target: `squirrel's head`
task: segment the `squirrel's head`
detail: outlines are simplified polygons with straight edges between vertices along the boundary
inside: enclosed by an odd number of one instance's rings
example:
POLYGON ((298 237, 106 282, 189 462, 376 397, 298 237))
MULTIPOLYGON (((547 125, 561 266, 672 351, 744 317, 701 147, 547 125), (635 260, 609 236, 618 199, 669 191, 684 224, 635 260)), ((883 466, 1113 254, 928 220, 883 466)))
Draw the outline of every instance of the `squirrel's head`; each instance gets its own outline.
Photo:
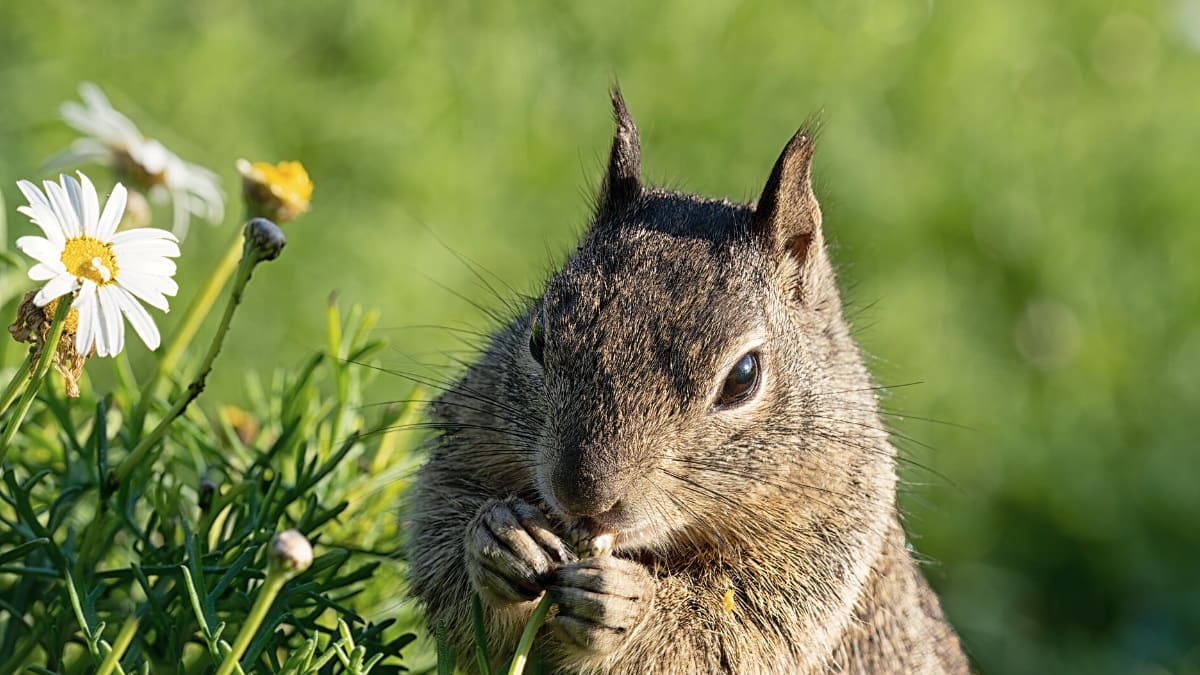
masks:
POLYGON ((536 393, 521 405, 538 412, 540 427, 533 435, 535 481, 546 503, 568 522, 585 521, 618 534, 618 549, 655 549, 686 541, 718 545, 737 537, 752 537, 757 527, 780 522, 817 534, 842 528, 843 519, 873 529, 877 515, 891 509, 894 485, 891 456, 877 418, 869 379, 846 328, 821 229, 821 213, 810 183, 814 138, 803 128, 786 144, 756 204, 743 205, 645 187, 641 181, 638 131, 618 91, 613 93, 616 132, 594 219, 584 240, 534 304, 521 337, 520 378, 536 393))

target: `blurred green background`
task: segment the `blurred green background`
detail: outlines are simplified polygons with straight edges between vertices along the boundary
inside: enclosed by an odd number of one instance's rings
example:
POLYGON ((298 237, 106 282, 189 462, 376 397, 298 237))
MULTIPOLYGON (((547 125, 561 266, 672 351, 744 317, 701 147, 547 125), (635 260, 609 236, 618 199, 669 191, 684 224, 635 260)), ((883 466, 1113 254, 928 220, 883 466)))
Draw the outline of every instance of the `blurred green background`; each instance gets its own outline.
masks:
MULTIPOLYGON (((607 85, 618 77, 642 132, 645 169, 651 180, 707 194, 754 198, 780 148, 801 120, 820 110, 825 123, 817 161, 818 191, 851 313, 880 384, 896 385, 886 403, 912 465, 905 468, 907 522, 948 613, 983 672, 1200 673, 1200 264, 1200 2, 897 1, 576 3, 354 2, 56 2, 0 2, 0 187, 8 201, 10 240, 33 229, 15 213, 15 184, 75 136, 55 117, 81 80, 98 82, 116 106, 186 159, 217 169, 236 198, 235 159, 301 159, 316 182, 313 212, 290 226, 288 252, 251 291, 206 399, 240 397, 242 372, 292 363, 321 341, 328 293, 381 310, 390 366, 447 361, 441 353, 463 348, 448 327, 488 325, 477 304, 500 306, 458 256, 470 258, 516 289, 531 291, 580 234, 610 136, 607 85)), ((181 260, 179 309, 234 234, 233 215, 219 228, 195 224, 181 260)), ((405 396, 407 383, 385 380, 373 394, 380 400, 405 396)))

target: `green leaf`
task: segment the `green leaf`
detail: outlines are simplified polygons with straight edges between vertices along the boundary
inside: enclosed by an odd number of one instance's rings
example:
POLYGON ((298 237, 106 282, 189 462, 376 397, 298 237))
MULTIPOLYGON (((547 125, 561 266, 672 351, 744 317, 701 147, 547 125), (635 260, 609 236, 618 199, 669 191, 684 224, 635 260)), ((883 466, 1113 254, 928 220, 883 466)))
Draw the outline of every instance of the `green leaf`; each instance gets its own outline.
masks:
POLYGON ((472 592, 471 598, 472 621, 474 634, 476 663, 482 675, 490 675, 490 670, 488 664, 488 656, 489 650, 486 638, 482 605, 478 592, 472 592))
POLYGON ((50 540, 46 538, 38 538, 26 542, 6 552, 0 554, 0 565, 22 558, 29 552, 37 549, 44 544, 50 543, 50 540))
POLYGON ((444 623, 439 620, 436 625, 435 630, 435 639, 437 647, 437 669, 438 675, 453 675, 455 667, 455 652, 448 642, 444 623))

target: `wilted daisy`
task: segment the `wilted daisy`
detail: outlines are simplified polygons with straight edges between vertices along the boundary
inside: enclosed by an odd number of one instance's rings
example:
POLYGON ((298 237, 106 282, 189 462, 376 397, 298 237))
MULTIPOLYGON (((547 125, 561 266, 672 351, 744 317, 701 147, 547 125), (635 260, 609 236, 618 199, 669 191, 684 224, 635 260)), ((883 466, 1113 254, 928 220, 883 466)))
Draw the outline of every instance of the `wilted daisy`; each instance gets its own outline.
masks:
MULTIPOLYGON (((18 307, 16 320, 9 326, 9 331, 16 342, 33 344, 31 361, 36 362, 45 346, 57 308, 56 304, 59 300, 52 301, 42 308, 33 303, 38 291, 27 292, 18 307)), ((61 338, 53 355, 51 363, 64 379, 65 393, 70 397, 78 397, 80 393, 79 383, 87 356, 75 352, 75 335, 78 325, 78 312, 72 309, 68 313, 61 338)))
POLYGON ((146 193, 159 204, 170 198, 174 209, 173 230, 178 237, 185 237, 191 215, 201 217, 215 224, 222 220, 224 213, 224 200, 216 175, 207 169, 184 161, 156 140, 145 138, 130 119, 113 108, 101 90, 95 84, 83 83, 79 90, 83 104, 72 101, 64 103, 60 109, 63 121, 84 135, 63 152, 50 160, 48 168, 55 169, 73 166, 86 162, 96 162, 108 165, 133 187, 146 193))
POLYGON ((172 278, 177 268, 171 259, 180 253, 174 234, 154 227, 115 232, 123 214, 128 192, 118 182, 101 211, 95 187, 85 175, 79 172, 79 180, 63 174, 58 183, 44 181, 44 192, 28 180, 17 182, 29 205, 17 208, 42 230, 45 236, 24 236, 15 242, 23 252, 38 261, 29 271, 30 279, 46 282, 32 300, 40 308, 61 297, 75 292, 72 308, 75 316, 75 351, 86 357, 94 349, 99 356, 113 356, 122 350, 124 343, 124 317, 151 350, 160 345, 160 332, 139 300, 166 312, 169 308, 166 296, 174 296, 179 288, 172 278))

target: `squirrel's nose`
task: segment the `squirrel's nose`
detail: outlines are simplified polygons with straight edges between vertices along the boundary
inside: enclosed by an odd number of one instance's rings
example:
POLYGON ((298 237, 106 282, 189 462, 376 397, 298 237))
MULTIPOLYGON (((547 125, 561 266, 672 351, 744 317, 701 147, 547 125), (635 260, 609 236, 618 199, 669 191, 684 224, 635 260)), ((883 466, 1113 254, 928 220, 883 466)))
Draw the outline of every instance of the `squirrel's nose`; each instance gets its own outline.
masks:
POLYGON ((610 511, 619 503, 619 496, 614 494, 596 494, 579 492, 571 490, 555 490, 555 496, 568 516, 580 518, 597 518, 610 511))
POLYGON ((552 479, 552 488, 554 497, 567 515, 575 517, 597 517, 613 509, 622 496, 620 486, 613 475, 584 471, 568 462, 562 462, 557 466, 552 479))

